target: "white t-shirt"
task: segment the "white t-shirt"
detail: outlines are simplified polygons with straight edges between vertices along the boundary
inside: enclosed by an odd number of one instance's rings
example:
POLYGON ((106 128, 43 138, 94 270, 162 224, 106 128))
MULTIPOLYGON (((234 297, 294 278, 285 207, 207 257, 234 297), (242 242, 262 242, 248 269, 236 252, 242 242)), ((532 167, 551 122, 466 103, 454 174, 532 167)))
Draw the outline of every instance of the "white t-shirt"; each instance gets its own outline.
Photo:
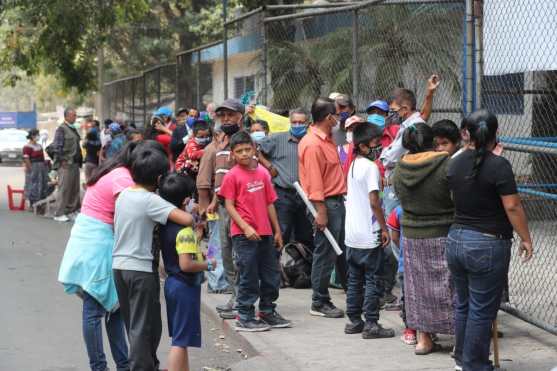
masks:
POLYGON ((380 173, 376 164, 368 159, 358 156, 351 165, 348 172, 347 185, 346 213, 345 228, 345 245, 352 248, 369 249, 376 248, 381 245, 380 238, 380 226, 371 209, 369 193, 375 191, 380 191, 380 173))

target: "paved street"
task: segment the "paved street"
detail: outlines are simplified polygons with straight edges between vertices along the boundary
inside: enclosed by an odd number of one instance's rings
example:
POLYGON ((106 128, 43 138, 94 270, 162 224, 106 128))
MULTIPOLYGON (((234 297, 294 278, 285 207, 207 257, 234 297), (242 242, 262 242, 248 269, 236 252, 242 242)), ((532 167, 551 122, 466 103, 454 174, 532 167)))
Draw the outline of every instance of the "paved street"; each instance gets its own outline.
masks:
MULTIPOLYGON (((89 369, 81 334, 81 306, 77 297, 64 294, 61 286, 56 280, 58 268, 71 225, 56 223, 52 220, 34 216, 28 212, 8 212, 6 203, 5 184, 22 185, 21 168, 0 167, 0 284, 3 304, 0 313, 2 332, 0 339, 0 370, 79 371, 89 369)), ((238 335, 231 328, 232 321, 224 322, 217 320, 212 308, 227 299, 221 295, 213 295, 203 292, 203 324, 204 344, 202 349, 192 351, 192 370, 200 371, 205 367, 230 367, 234 370, 268 371, 297 370, 309 371, 334 370, 362 370, 367 369, 380 371, 411 370, 451 370, 454 364, 448 354, 452 338, 441 335, 441 342, 448 348, 445 352, 423 357, 415 357, 411 348, 402 344, 398 338, 381 340, 363 340, 357 335, 348 336, 343 333, 345 319, 326 319, 313 317, 308 314, 310 290, 281 290, 278 309, 286 317, 292 320, 295 328, 276 330, 266 333, 238 335)), ((500 341, 502 366, 508 371, 548 371, 557 365, 557 338, 502 312, 499 317, 500 328, 506 335, 500 341)), ((385 326, 395 328, 398 336, 401 332, 401 321, 396 312, 382 312, 381 321, 385 326)), ((165 328, 158 355, 165 366, 168 348, 168 336, 165 328)), ((345 296, 340 290, 331 290, 335 304, 344 307, 345 296)))
MULTIPOLYGON (((6 185, 23 186, 22 168, 0 166, 0 288, 2 307, 0 314, 1 333, 0 340, 0 370, 51 371, 77 371, 88 370, 88 362, 81 334, 81 303, 77 297, 65 294, 57 279, 58 268, 71 227, 71 224, 60 224, 46 218, 38 217, 28 212, 11 212, 7 211, 6 185)), ((202 350, 191 350, 192 370, 200 370, 204 367, 229 367, 241 361, 244 357, 235 351, 241 348, 251 355, 250 348, 236 334, 222 333, 220 323, 215 318, 202 315, 204 345, 202 350)), ((163 307, 163 335, 159 349, 159 358, 165 366, 169 340, 166 325, 165 309, 163 307)), ((116 369, 111 359, 108 345, 105 341, 105 350, 110 361, 109 368, 116 369)))

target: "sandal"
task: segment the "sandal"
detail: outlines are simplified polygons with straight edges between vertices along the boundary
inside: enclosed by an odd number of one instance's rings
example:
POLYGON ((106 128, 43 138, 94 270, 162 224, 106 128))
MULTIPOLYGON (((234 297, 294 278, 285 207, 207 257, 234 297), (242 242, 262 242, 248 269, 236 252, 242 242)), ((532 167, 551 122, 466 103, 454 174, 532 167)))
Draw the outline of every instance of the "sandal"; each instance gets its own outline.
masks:
POLYGON ((429 349, 415 349, 415 355, 427 355, 432 353, 441 351, 442 350, 442 346, 441 345, 437 343, 433 343, 431 348, 429 349))

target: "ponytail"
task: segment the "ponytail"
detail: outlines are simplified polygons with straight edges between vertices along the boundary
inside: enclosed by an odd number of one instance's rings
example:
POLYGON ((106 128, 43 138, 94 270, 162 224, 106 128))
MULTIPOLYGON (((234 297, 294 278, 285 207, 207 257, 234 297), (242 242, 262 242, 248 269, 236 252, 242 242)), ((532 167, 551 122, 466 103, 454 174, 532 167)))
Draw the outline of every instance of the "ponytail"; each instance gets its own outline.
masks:
POLYGON ((412 154, 429 151, 433 149, 433 132, 431 128, 424 123, 418 123, 409 126, 404 130, 402 138, 402 146, 406 149, 412 154))
POLYGON ((474 144, 475 150, 475 155, 473 168, 468 178, 471 179, 476 179, 489 151, 488 147, 493 144, 496 139, 498 124, 496 116, 487 110, 480 110, 474 112, 464 119, 463 124, 467 129, 470 135, 470 141, 474 144))

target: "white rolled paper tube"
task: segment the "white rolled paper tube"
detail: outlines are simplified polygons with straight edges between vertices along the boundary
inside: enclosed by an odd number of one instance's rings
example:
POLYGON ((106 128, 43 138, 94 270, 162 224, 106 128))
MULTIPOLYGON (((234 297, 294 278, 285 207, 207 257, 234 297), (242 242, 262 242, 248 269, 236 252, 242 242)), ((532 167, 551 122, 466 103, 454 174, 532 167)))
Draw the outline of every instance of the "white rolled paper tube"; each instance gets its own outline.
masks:
MULTIPOLYGON (((306 206, 315 219, 317 215, 317 212, 314 206, 307 196, 298 181, 293 183, 296 190, 304 202, 306 206)), ((323 232, 325 236, 330 243, 337 255, 341 255, 342 251, 337 242, 328 228, 325 228, 323 232)))

